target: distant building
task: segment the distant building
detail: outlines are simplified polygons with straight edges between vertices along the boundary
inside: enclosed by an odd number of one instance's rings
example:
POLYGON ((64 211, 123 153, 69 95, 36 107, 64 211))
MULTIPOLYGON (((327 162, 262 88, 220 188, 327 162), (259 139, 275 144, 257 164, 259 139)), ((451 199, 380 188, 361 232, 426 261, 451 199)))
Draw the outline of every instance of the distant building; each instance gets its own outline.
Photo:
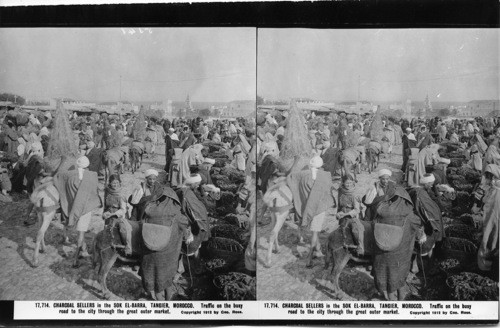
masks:
POLYGON ((219 116, 223 117, 232 118, 249 116, 253 112, 255 112, 256 108, 256 102, 252 100, 240 100, 236 101, 232 101, 227 104, 227 108, 223 109, 219 116))
POLYGON ((96 105, 96 110, 101 112, 105 112, 109 114, 121 115, 132 114, 138 114, 139 110, 139 106, 138 106, 126 101, 121 101, 123 102, 105 102, 97 104, 96 105))
POLYGON ((457 116, 470 117, 484 117, 495 111, 500 115, 499 100, 474 100, 469 102, 464 106, 460 106, 457 110, 457 116))
POLYGON ((162 102, 153 104, 150 105, 150 110, 159 110, 163 112, 163 118, 170 118, 175 115, 173 115, 173 111, 172 100, 167 100, 162 102))
POLYGON ((390 110, 399 110, 402 112, 403 116, 410 116, 412 113, 412 109, 411 100, 409 99, 405 100, 407 101, 403 101, 399 103, 390 104, 388 108, 390 110))
POLYGON ((368 101, 358 101, 356 102, 342 102, 336 105, 334 108, 339 111, 343 111, 347 113, 361 114, 370 113, 376 112, 377 106, 372 103, 368 101))

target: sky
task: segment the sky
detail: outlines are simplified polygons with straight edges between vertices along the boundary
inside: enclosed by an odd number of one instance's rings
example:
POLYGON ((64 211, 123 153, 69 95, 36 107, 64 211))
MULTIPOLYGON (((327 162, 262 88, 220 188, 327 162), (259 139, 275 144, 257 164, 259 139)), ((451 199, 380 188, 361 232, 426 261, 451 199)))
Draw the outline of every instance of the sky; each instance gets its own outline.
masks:
POLYGON ((152 28, 148 29, 96 28, 43 28, 7 29, 1 28, 0 36, 0 92, 11 92, 33 100, 65 97, 78 100, 101 101, 116 101, 120 99, 131 101, 184 101, 188 94, 193 102, 202 101, 225 102, 235 100, 255 100, 256 80, 256 28, 152 28))
POLYGON ((307 97, 320 100, 341 101, 356 101, 359 94, 360 100, 381 101, 400 101, 408 99, 422 102, 428 94, 430 101, 466 101, 499 98, 499 29, 392 29, 326 30, 304 29, 258 29, 258 94, 267 99, 286 99, 300 97, 307 97))

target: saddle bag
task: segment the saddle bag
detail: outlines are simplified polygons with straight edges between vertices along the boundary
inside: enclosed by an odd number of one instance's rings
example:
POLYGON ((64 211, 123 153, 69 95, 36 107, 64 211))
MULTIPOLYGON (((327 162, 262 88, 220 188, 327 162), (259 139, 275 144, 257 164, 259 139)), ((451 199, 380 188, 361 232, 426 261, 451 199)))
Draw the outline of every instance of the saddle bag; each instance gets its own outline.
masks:
POLYGON ((406 219, 405 219, 402 226, 387 224, 376 222, 374 224, 374 237, 377 247, 383 251, 392 251, 398 248, 402 242, 404 231, 403 229, 406 222, 406 219))
POLYGON ((144 244, 149 250, 154 251, 161 251, 165 249, 169 244, 172 230, 172 227, 160 225, 156 224, 144 223, 142 227, 142 235, 144 244))

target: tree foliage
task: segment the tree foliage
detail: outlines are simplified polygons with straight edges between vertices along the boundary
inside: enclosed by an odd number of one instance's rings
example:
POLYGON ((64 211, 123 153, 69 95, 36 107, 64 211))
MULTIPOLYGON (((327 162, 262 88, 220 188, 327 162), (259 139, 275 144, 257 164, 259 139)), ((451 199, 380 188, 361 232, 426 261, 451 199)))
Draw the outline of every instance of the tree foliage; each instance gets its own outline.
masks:
POLYGON ((0 96, 0 101, 7 101, 12 102, 18 105, 25 105, 26 101, 25 102, 25 98, 21 97, 21 96, 9 93, 1 93, 0 96))

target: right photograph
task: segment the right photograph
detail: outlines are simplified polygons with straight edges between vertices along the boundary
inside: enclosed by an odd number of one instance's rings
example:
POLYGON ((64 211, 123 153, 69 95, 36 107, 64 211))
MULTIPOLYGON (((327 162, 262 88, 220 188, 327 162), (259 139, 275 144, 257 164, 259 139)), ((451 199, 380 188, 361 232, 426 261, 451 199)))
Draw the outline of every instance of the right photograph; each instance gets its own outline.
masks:
POLYGON ((403 300, 424 301, 429 300, 498 301, 500 186, 499 29, 384 29, 331 30, 319 29, 259 29, 257 59, 257 132, 259 143, 257 163, 257 300, 295 301, 364 300, 368 301, 403 300))

